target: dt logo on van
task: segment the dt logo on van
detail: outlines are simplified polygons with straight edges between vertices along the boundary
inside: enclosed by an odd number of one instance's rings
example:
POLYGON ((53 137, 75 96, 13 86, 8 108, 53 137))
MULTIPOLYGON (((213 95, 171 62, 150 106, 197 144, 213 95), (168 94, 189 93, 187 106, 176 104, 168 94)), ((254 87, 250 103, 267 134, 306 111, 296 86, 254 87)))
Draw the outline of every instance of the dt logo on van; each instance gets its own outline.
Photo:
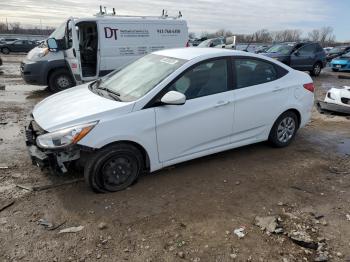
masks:
POLYGON ((108 27, 104 27, 105 38, 109 39, 110 38, 114 37, 115 40, 117 40, 117 31, 120 29, 115 29, 108 27))

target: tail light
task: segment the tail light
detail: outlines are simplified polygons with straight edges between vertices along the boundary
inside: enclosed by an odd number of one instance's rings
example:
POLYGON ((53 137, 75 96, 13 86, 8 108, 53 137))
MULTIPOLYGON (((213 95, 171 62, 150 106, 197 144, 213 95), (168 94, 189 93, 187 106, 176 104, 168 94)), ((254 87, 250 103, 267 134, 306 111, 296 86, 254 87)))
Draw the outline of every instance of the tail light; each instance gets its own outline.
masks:
POLYGON ((307 90, 313 93, 314 93, 315 89, 314 84, 312 83, 306 83, 308 84, 304 84, 303 87, 307 90))
POLYGON ((186 46, 186 47, 190 47, 190 45, 189 41, 187 41, 186 46))

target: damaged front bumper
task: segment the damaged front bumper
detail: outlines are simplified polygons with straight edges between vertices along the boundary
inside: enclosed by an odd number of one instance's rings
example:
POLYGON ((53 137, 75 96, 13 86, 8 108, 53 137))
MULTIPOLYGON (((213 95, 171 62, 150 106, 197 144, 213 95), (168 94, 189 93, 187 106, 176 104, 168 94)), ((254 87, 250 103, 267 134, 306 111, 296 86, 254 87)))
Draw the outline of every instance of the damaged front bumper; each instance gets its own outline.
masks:
POLYGON ((67 168, 71 162, 80 159, 80 149, 76 146, 71 146, 64 148, 57 149, 51 150, 43 149, 37 146, 36 138, 40 135, 47 133, 34 121, 36 120, 31 120, 27 126, 25 130, 26 138, 26 143, 28 150, 30 156, 33 164, 41 168, 41 169, 48 168, 54 171, 59 173, 63 173, 67 172, 67 168))

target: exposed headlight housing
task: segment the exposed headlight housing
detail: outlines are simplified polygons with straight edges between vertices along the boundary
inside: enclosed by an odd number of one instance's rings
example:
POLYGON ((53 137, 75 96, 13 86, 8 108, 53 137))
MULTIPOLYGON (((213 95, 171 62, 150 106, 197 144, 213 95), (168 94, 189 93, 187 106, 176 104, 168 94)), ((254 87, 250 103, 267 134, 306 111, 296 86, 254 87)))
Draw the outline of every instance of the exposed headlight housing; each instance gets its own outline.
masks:
POLYGON ((36 140, 37 144, 40 148, 47 149, 54 149, 66 147, 70 145, 76 144, 78 142, 84 137, 97 125, 98 121, 94 121, 96 122, 92 122, 85 124, 79 125, 59 130, 38 136, 36 140))
POLYGON ((49 53, 49 49, 47 48, 42 49, 38 54, 37 52, 37 55, 40 59, 41 58, 45 56, 49 53))

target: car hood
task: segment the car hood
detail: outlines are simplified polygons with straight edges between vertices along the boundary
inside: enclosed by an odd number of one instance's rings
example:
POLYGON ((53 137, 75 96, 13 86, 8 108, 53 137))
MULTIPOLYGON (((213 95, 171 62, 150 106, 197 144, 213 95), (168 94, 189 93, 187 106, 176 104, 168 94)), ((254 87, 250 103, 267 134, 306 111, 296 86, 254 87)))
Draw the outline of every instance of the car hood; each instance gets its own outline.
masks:
POLYGON ((341 57, 338 57, 332 60, 332 62, 337 62, 346 63, 350 61, 350 57, 343 56, 339 56, 341 57))
POLYGON ((99 120, 103 117, 103 119, 107 119, 109 114, 113 114, 113 116, 119 115, 131 112, 133 108, 134 102, 119 102, 105 98, 94 93, 88 88, 88 84, 72 88, 53 95, 45 99, 35 106, 33 113, 34 119, 40 127, 49 132, 79 124, 99 120))

